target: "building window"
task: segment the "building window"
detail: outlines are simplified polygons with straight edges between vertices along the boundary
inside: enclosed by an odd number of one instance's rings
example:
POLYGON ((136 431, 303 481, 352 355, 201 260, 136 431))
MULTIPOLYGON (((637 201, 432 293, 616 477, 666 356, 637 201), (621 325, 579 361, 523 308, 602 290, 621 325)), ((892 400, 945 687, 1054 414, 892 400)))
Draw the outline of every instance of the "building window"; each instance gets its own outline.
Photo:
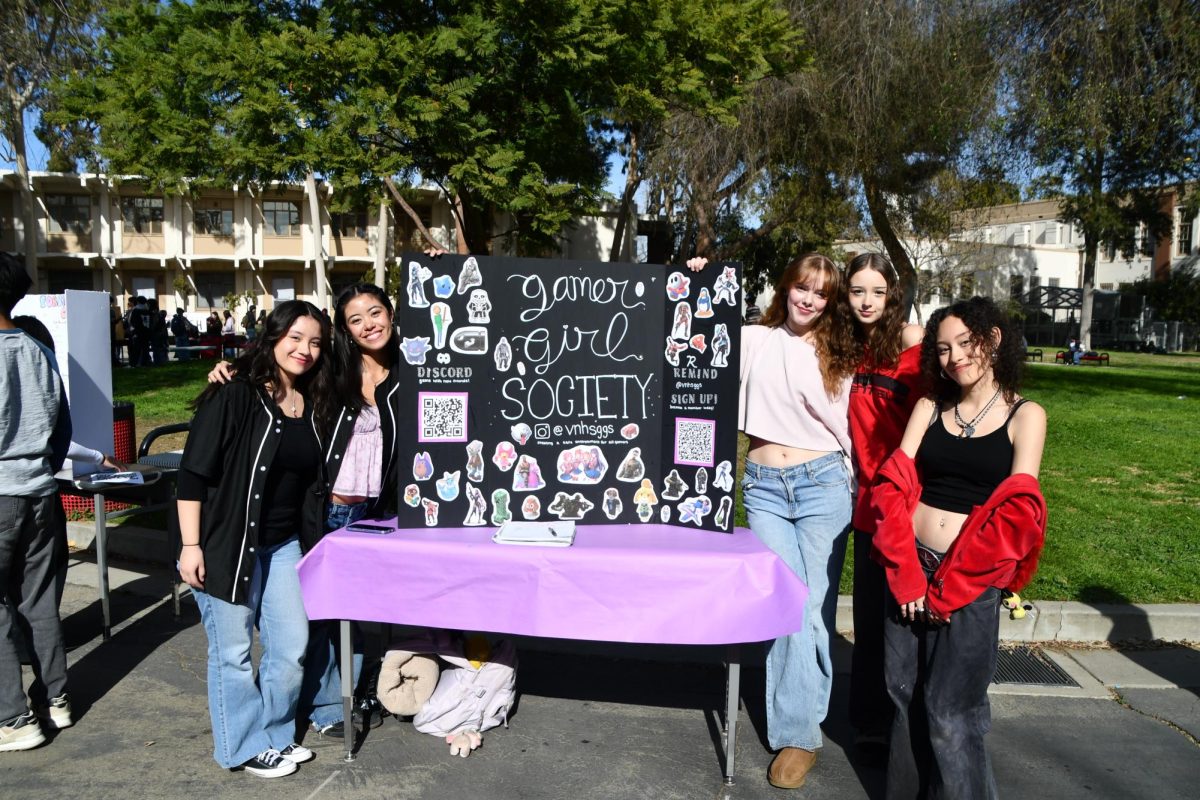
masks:
POLYGON ((232 203, 216 203, 212 207, 195 209, 193 216, 195 235, 202 235, 232 237, 233 233, 233 212, 232 203))
MULTIPOLYGON (((428 245, 417 229, 411 218, 403 210, 397 209, 395 213, 395 246, 397 253, 408 250, 422 250, 428 245)), ((424 226, 432 232, 432 207, 425 205, 411 205, 424 226)))
POLYGON ((1194 220, 1189 219, 1185 220, 1181 213, 1176 238, 1176 255, 1188 255, 1191 251, 1191 243, 1194 220))
POLYGON ((1031 244, 1031 225, 1025 223, 1022 227, 1019 244, 1023 245, 1027 245, 1031 244))
POLYGON ((1141 234, 1140 251, 1141 255, 1148 257, 1153 257, 1157 243, 1156 238, 1144 225, 1141 230, 1141 234))
POLYGON ((963 298, 969 298, 975 295, 975 273, 966 273, 960 278, 959 291, 959 296, 963 298))
POLYGON ((235 291, 235 278, 233 273, 198 273, 194 274, 195 284, 199 300, 198 305, 204 304, 211 309, 225 309, 225 296, 231 294, 235 291))
POLYGON ((83 195, 47 195, 45 201, 49 217, 49 231, 53 233, 73 233, 79 235, 90 235, 92 224, 91 218, 90 197, 83 195))
POLYGON ((91 291, 93 287, 93 275, 91 270, 51 269, 47 273, 48 289, 48 294, 61 294, 67 290, 78 290, 91 291))
POLYGON ((1115 242, 1106 242, 1104 245, 1104 259, 1111 262, 1116 260, 1116 256, 1117 250, 1115 242))
POLYGON ((1133 284, 1128 282, 1119 282, 1117 285, 1117 290, 1121 292, 1128 292, 1133 290, 1133 284))
POLYGON ((340 238, 351 238, 366 239, 368 235, 368 222, 366 212, 343 212, 333 214, 331 222, 333 236, 340 238))
POLYGON ((296 203, 289 201, 263 201, 264 234, 283 237, 300 235, 300 214, 299 207, 296 203))
POLYGON ((1024 297, 1025 291, 1025 280, 1023 275, 1013 275, 1010 279, 1010 297, 1015 300, 1021 301, 1024 297))
POLYGON ((124 221, 126 232, 134 231, 140 234, 163 234, 164 210, 162 198, 142 197, 127 197, 121 199, 122 216, 124 221))
POLYGON ((1114 283, 1101 283, 1099 288, 1103 291, 1109 291, 1113 290, 1114 283))
POLYGON ((1043 240, 1044 244, 1051 245, 1059 245, 1059 225, 1054 222, 1049 222, 1045 224, 1043 240))
POLYGON ((1060 278, 1053 277, 1048 279, 1048 286, 1052 288, 1056 288, 1060 287, 1060 278))

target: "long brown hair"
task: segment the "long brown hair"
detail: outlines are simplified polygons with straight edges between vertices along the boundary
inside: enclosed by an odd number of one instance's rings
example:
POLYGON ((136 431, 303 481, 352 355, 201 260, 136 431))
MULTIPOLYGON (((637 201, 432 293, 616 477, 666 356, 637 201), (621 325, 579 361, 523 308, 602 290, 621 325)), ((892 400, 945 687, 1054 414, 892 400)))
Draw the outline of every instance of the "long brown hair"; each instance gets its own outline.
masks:
POLYGON ((884 277, 886 284, 886 297, 884 310, 877 323, 868 328, 864 327, 847 307, 848 317, 852 322, 855 338, 863 348, 863 361, 865 367, 892 367, 897 363, 902 349, 902 334, 905 324, 902 293, 897 274, 891 262, 885 255, 877 253, 863 253, 851 260, 845 272, 847 306, 849 302, 850 279, 861 270, 871 269, 884 277))
POLYGON ((822 290, 826 293, 827 305, 812 327, 811 336, 817 354, 824 388, 831 398, 840 392, 842 382, 855 373, 860 357, 860 346, 854 337, 852 327, 847 318, 848 305, 845 299, 846 287, 840 271, 831 259, 818 253, 808 253, 797 258, 787 265, 775 287, 775 294, 759 323, 772 328, 784 325, 788 317, 787 300, 790 289, 797 284, 821 278, 822 290))

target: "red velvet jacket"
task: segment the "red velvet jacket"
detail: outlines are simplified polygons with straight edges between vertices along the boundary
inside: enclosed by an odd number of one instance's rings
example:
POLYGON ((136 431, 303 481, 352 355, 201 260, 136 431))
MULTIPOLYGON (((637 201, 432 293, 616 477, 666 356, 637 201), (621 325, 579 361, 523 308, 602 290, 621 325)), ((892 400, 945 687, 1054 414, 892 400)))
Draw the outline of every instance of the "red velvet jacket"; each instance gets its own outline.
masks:
POLYGON ((901 606, 925 595, 927 608, 946 620, 952 612, 974 601, 990 586, 1016 591, 1024 587, 1034 575, 1044 542, 1047 512, 1037 479, 1027 474, 1012 474, 997 487, 985 504, 974 507, 931 581, 927 581, 917 556, 913 517, 922 490, 915 462, 898 448, 879 470, 871 495, 871 513, 877 526, 873 541, 873 558, 884 567, 891 592, 901 606))

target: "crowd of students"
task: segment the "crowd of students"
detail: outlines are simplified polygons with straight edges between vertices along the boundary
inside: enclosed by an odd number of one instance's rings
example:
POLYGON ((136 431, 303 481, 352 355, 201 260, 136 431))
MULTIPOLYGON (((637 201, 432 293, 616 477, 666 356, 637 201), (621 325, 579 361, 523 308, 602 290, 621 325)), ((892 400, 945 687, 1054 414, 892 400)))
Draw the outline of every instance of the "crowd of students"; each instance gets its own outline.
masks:
MULTIPOLYGON (((861 255, 843 269, 824 256, 809 253, 788 264, 760 321, 743 329, 738 424, 750 439, 741 489, 750 527, 810 588, 803 629, 772 643, 767 660, 766 703, 772 786, 800 788, 817 760, 832 687, 831 637, 844 552, 853 530, 855 635, 850 712, 860 751, 887 759, 888 797, 991 797, 995 790, 983 740, 990 723, 986 693, 996 658, 1001 589, 1019 589, 1035 570, 1045 527, 1045 507, 1037 481, 1045 433, 1045 412, 1017 394, 1024 355, 1021 340, 997 305, 978 297, 935 312, 924 329, 907 324, 899 278, 885 256, 861 255)), ((179 478, 180 574, 195 593, 208 639, 208 691, 217 763, 267 778, 289 774, 314 754, 295 740, 297 718, 325 736, 346 735, 331 630, 305 618, 294 564, 327 531, 394 510, 399 357, 392 302, 378 286, 358 283, 338 295, 333 320, 303 300, 278 303, 243 356, 214 370, 196 408, 179 478), (256 627, 264 650, 256 678, 250 656, 256 627)), ((11 599, 0 606, 0 671, 13 669, 6 636, 22 578, 11 574, 14 548, 46 548, 36 534, 52 469, 61 459, 54 434, 56 375, 43 365, 38 392, 45 431, 36 444, 39 476, 29 489, 0 471, 0 502, 21 504, 0 526, 0 577, 11 599)), ((65 672, 50 645, 26 707, 19 677, 0 672, 0 721, 7 731, 54 718, 55 698, 65 699, 65 672)), ((44 356, 23 341, 14 349, 2 303, 0 332, 9 371, 44 356)), ((7 427, 0 426, 0 470, 11 449, 7 427)))

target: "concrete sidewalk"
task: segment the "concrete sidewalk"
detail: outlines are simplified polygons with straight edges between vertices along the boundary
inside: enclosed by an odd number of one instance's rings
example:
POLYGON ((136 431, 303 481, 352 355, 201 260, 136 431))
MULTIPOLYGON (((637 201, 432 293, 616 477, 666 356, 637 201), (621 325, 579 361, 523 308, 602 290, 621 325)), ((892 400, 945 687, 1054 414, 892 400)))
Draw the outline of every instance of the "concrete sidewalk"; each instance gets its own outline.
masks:
MULTIPOLYGON (((342 763, 340 743, 307 740, 318 756, 292 777, 269 781, 219 769, 212 760, 205 686, 205 636, 190 598, 179 621, 172 617, 165 574, 127 568, 112 570, 115 637, 101 643, 93 563, 75 558, 63 606, 77 724, 35 751, 0 754, 0 784, 22 800, 73 797, 210 798, 256 796, 267 798, 605 798, 771 798, 788 796, 768 786, 762 670, 750 666, 745 670, 735 786, 722 785, 718 734, 724 684, 719 648, 663 648, 525 640, 521 643, 520 698, 509 728, 486 732, 484 746, 467 759, 451 758, 444 743, 392 718, 368 733, 355 763, 342 763)), ((1001 794, 1011 798, 1192 798, 1200 780, 1200 652, 1187 646, 1125 651, 1065 648, 1051 650, 1051 657, 1082 684, 1078 690, 1001 686, 992 692, 994 723, 988 741, 1001 794)), ((835 653, 835 689, 820 763, 798 798, 881 798, 883 772, 855 760, 846 716, 849 643, 840 638, 835 653)))

